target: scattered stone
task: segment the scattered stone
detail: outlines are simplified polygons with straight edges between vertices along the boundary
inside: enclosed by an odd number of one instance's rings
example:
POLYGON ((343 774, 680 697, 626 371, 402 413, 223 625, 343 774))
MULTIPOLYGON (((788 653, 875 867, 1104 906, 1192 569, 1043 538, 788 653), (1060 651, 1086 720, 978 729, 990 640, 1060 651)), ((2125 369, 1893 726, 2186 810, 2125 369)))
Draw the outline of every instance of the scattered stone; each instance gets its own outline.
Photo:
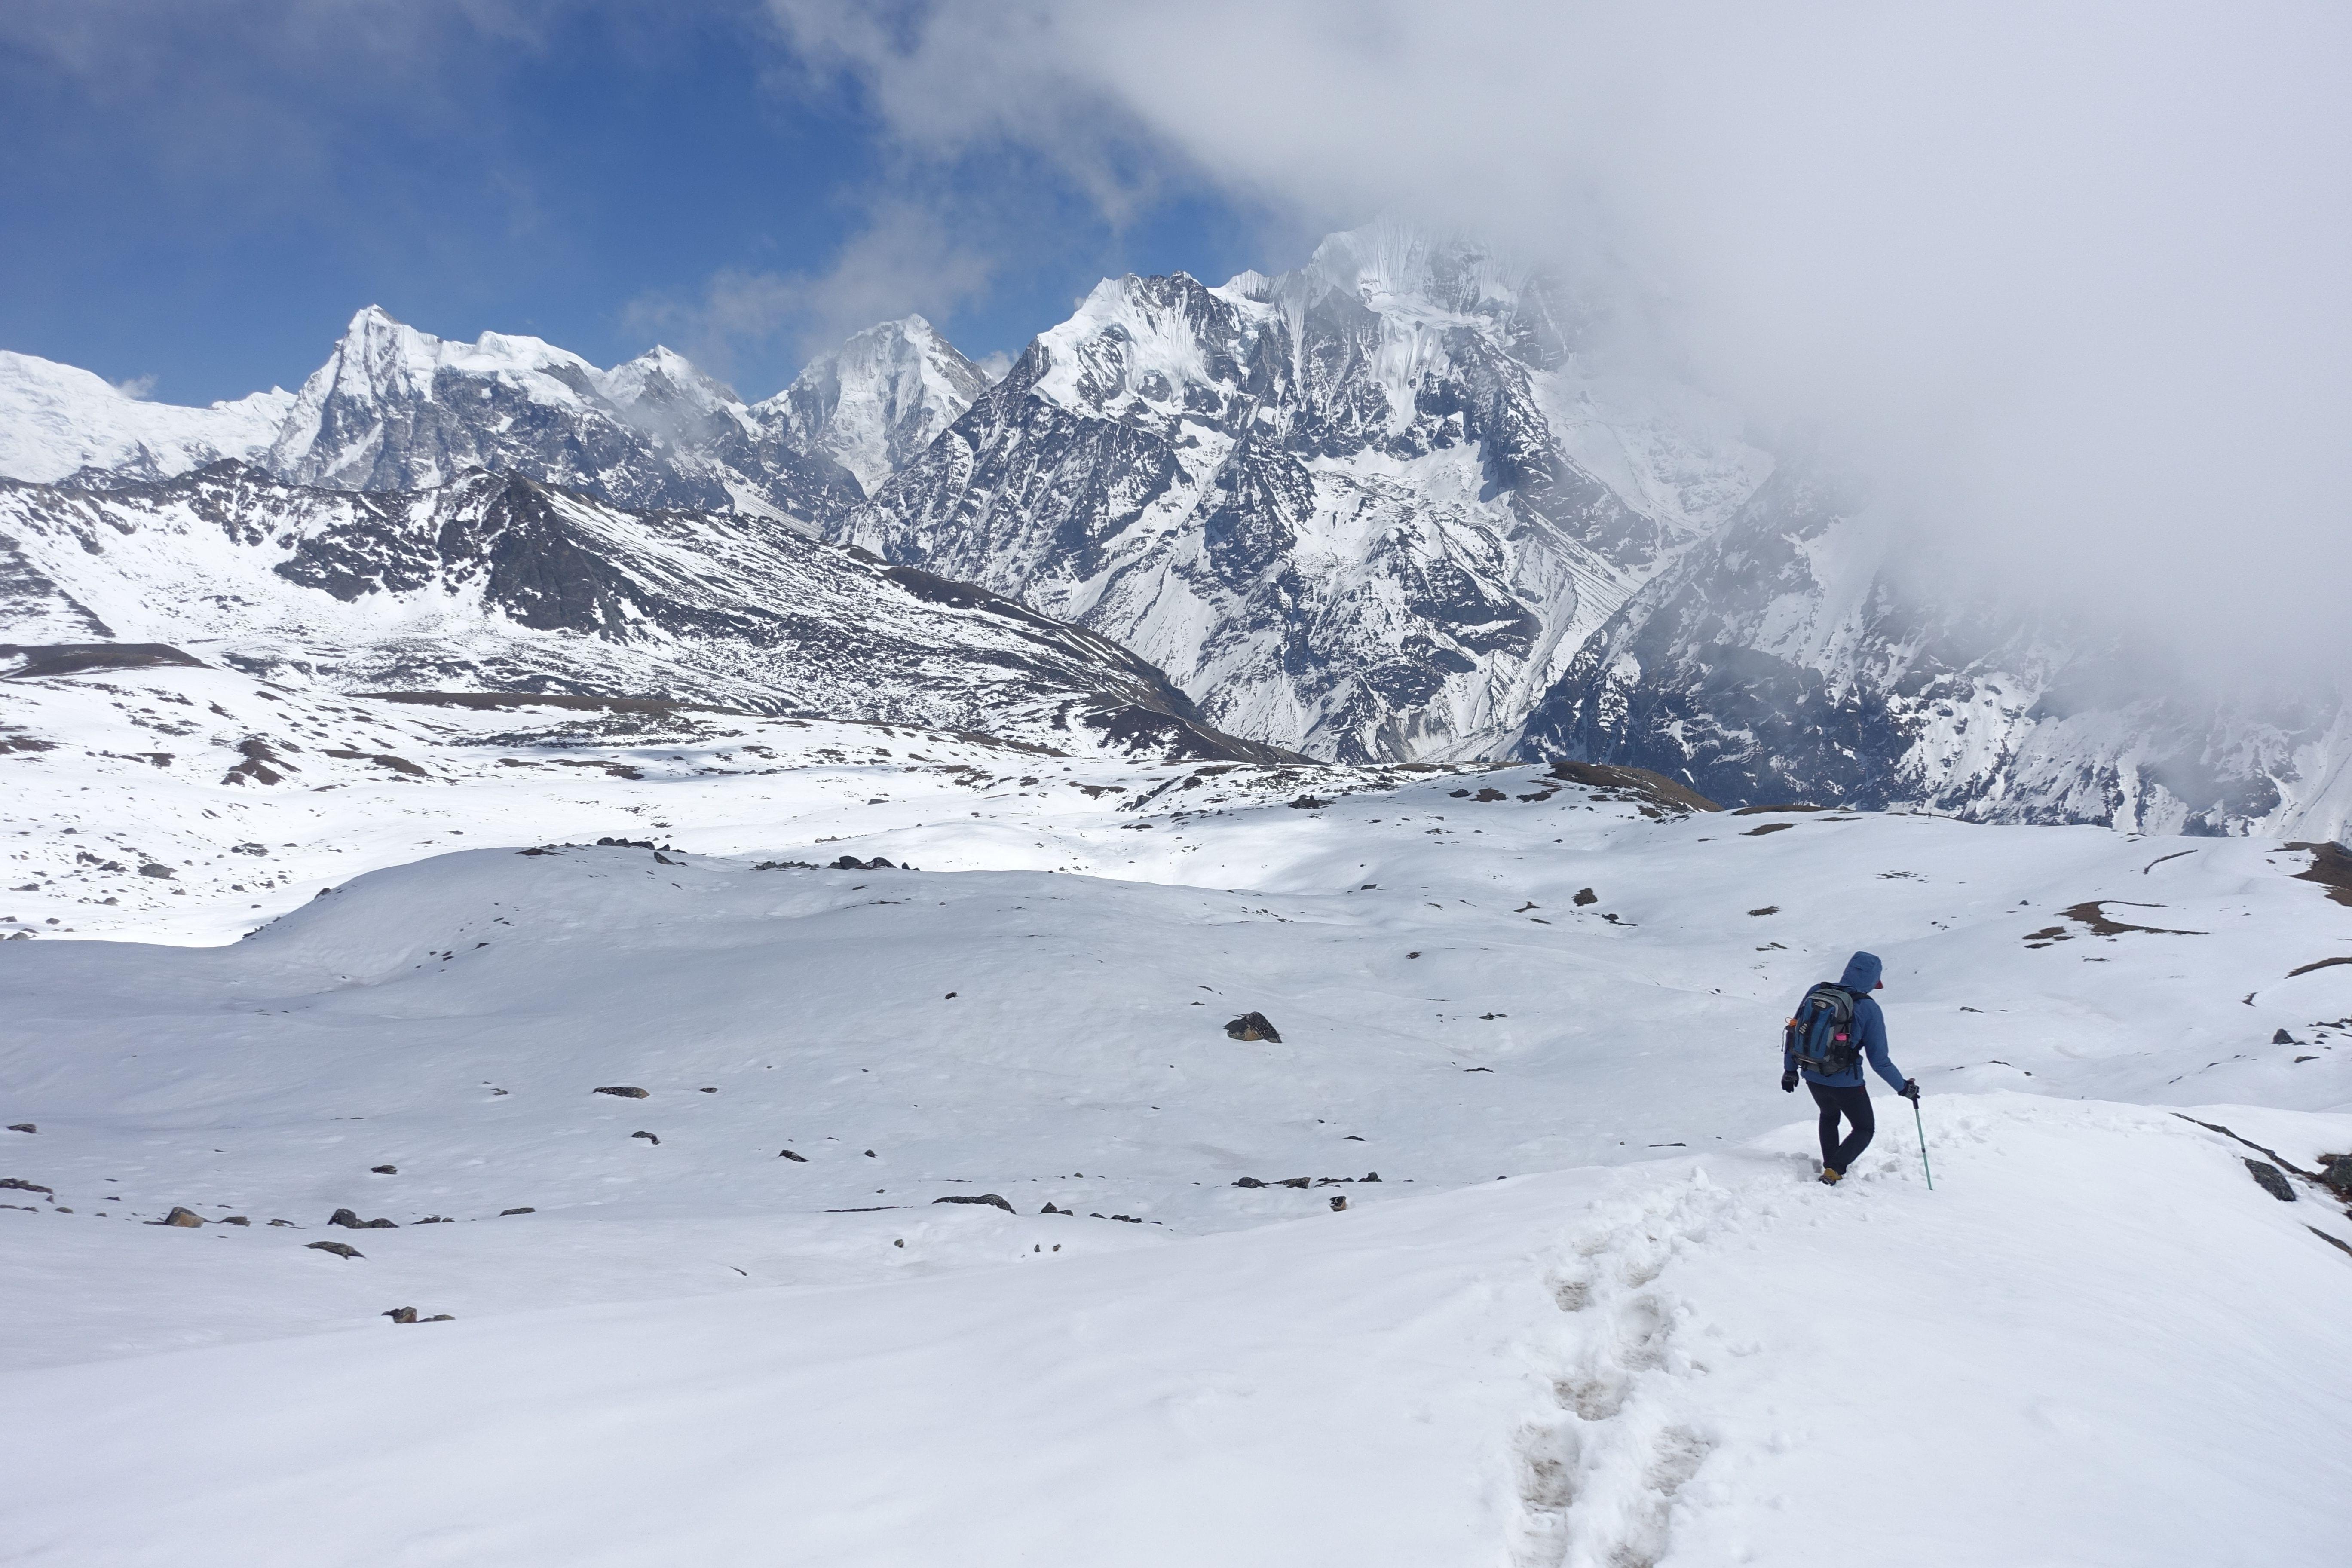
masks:
POLYGON ((875 1151, 869 1148, 863 1152, 865 1157, 873 1158, 877 1157, 875 1151))
POLYGON ((1336 1194, 1330 1197, 1329 1204, 1330 1209, 1334 1212, 1345 1211, 1349 1207, 1347 1195, 1342 1194, 1336 1194))
POLYGON ((1243 1041, 1281 1043, 1281 1035, 1262 1013, 1252 1011, 1229 1022, 1223 1028, 1230 1038, 1243 1041))
POLYGON ((1368 1173, 1360 1180, 1364 1183, 1380 1183, 1381 1179, 1376 1171, 1368 1173))
POLYGON ((412 1306, 391 1310, 380 1314, 388 1318, 397 1324, 413 1324, 418 1321, 417 1310, 412 1306))
POLYGON ((1505 791, 1490 787, 1482 787, 1471 798, 1476 803, 1491 803, 1503 801, 1507 797, 1505 791))
POLYGON ((32 1134, 37 1131, 37 1124, 30 1122, 8 1124, 7 1131, 32 1134))
POLYGON ((1060 1208, 1049 1201, 1040 1211, 1041 1215, 1055 1215, 1075 1217, 1075 1211, 1060 1208))
POLYGON ((642 1088, 631 1086, 606 1086, 594 1089, 593 1093, 635 1099, 649 1098, 649 1091, 642 1088))
POLYGON ((371 1167, 372 1173, 387 1174, 397 1174, 397 1166, 391 1164, 383 1164, 371 1167))
POLYGON ((2276 1167, 2266 1163, 2249 1158, 2242 1160, 2250 1174, 2263 1189, 2278 1201, 2295 1202, 2297 1197, 2284 1173, 2276 1167))
POLYGON ((327 1223, 347 1228, 396 1228, 396 1223, 384 1218, 362 1221, 350 1208, 339 1208, 332 1213, 327 1223))
POLYGON ((322 1241, 306 1244, 307 1249, 322 1250, 345 1258, 359 1258, 365 1256, 357 1249, 346 1244, 331 1241, 322 1241))
POLYGON ((1579 890, 1573 897, 1572 902, 1579 908, 1589 906, 1598 901, 1597 894, 1593 889, 1588 887, 1579 890))
POLYGON ((2294 1039, 2285 1028, 2282 1027, 2275 1031, 2271 1043, 2277 1045, 2298 1045, 2303 1043, 2294 1039))
POLYGON ((944 994, 943 999, 951 1000, 958 998, 959 993, 952 991, 944 994))
POLYGON ((278 1218, 274 1218, 267 1223, 273 1227, 281 1227, 299 1228, 294 1223, 278 1218))
POLYGON ((247 1216, 240 1215, 229 1215, 223 1217, 219 1223, 244 1227, 249 1227, 251 1222, 247 1216))
POLYGON ((800 1155, 790 1148, 780 1150, 780 1157, 796 1163, 808 1163, 805 1156, 800 1155))
POLYGON ((534 1207, 529 1206, 521 1206, 509 1208, 500 1211, 500 1217, 518 1215, 523 1215, 536 1212, 534 1207))
POLYGON ((422 1320, 423 1321, 433 1322, 455 1321, 455 1314, 443 1313, 433 1315, 422 1320))
POLYGON ((201 1226, 205 1222, 202 1217, 184 1206, 174 1205, 163 1220, 152 1223, 163 1226, 192 1228, 201 1226))
POLYGON ((766 861, 759 863, 751 868, 756 871, 790 868, 794 869, 809 869, 819 868, 814 863, 788 860, 784 861, 766 861))
POLYGON ((2329 1190, 2344 1199, 2352 1200, 2352 1154, 2323 1154, 2317 1158, 2323 1171, 2321 1180, 2329 1190))
POLYGON ((1413 951, 1409 952, 1404 956, 1409 960, 1417 960, 1421 955, 1420 951, 1413 951))
POLYGON ((1748 830, 1742 836, 1758 837, 1788 830, 1795 825, 1784 822, 1774 822, 1766 824, 1748 830))
POLYGON ((1780 912, 1780 907, 1776 905, 1768 905, 1759 908, 1752 909, 1747 911, 1749 916, 1754 917, 1769 916, 1780 912))
POLYGON ((870 860, 862 860, 854 856, 843 855, 827 868, 839 870, 864 871, 901 868, 885 858, 877 857, 870 860))
POLYGON ((649 1131, 638 1131, 631 1134, 632 1139, 645 1139, 657 1147, 661 1142, 658 1137, 649 1131))
POLYGON ((24 1191, 38 1193, 54 1198, 54 1190, 50 1187, 31 1183, 18 1178, 0 1178, 0 1189, 24 1191))
POLYGON ((1330 803, 1327 800, 1316 797, 1310 795, 1302 794, 1301 795, 1288 803, 1290 808, 1307 810, 1318 810, 1327 807, 1330 803))
POLYGON ((1233 1184, 1238 1187, 1252 1189, 1261 1189, 1268 1185, 1262 1179, 1247 1176, 1236 1180, 1233 1184))
POLYGON ((455 1223, 449 1216, 442 1216, 435 1215, 425 1217, 413 1223, 419 1225, 455 1223))
POLYGON ((1272 1184, 1289 1188, 1305 1189, 1310 1186, 1312 1178, 1303 1177, 1282 1179, 1272 1184))
POLYGON ((2319 1238, 2348 1255, 2352 1255, 2352 1245, 2314 1226, 2306 1226, 2307 1229, 2319 1238))
POLYGON ((717 1088, 706 1086, 699 1089, 699 1092, 714 1094, 719 1091, 717 1088))
POLYGON ((992 1194, 951 1194, 932 1199, 933 1204, 987 1205, 997 1207, 1009 1214, 1015 1212, 1008 1201, 1000 1195, 992 1194))

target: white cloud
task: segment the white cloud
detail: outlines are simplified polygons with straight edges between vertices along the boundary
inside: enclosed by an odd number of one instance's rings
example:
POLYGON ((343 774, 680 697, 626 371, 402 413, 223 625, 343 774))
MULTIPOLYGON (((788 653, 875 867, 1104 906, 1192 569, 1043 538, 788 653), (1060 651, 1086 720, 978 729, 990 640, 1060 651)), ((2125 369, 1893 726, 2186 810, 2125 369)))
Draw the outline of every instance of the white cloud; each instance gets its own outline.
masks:
POLYGON ((152 394, 159 377, 151 373, 131 377, 113 384, 115 390, 132 400, 146 400, 152 394))
POLYGON ((793 344, 803 359, 822 353, 865 327, 916 312, 940 320, 987 289, 996 263, 992 256, 961 240, 951 225, 935 211, 900 199, 875 205, 822 272, 783 273, 727 268, 713 273, 692 300, 653 294, 632 302, 624 311, 624 322, 632 331, 673 337, 682 351, 715 374, 730 376, 742 353, 782 339, 793 344))
POLYGON ((2013 585, 2061 585, 2089 605, 2198 632, 2197 654, 2219 660, 2261 640, 2291 659, 2346 658, 2339 586, 2351 564, 2352 305, 2341 281, 2352 269, 2352 10, 2318 5, 1701 4, 1641 7, 1395 0, 1200 0, 1179 9, 1034 0, 875 10, 837 0, 769 0, 805 58, 854 78, 909 154, 944 161, 1012 145, 1054 159, 1114 212, 1160 174, 1212 181, 1234 197, 1330 227, 1391 209, 1564 258, 1656 317, 1672 354, 1766 419, 1820 429, 1863 457, 1887 495, 1945 541, 2007 564, 2013 585))

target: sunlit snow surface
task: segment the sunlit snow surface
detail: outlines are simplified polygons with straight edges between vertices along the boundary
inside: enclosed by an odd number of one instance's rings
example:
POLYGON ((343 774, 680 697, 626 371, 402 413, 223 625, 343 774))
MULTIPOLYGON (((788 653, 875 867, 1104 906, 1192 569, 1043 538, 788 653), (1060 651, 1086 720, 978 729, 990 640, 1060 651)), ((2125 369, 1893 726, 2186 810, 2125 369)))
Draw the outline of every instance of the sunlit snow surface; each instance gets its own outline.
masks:
POLYGON ((2352 917, 2279 845, 1833 813, 1677 814, 1522 767, 1442 772, 1116 766, 898 727, 363 706, 343 697, 287 718, 301 774, 231 785, 135 756, 135 715, 224 672, 157 670, 89 679, 144 697, 1 761, 11 942, 0 942, 0 1173, 56 1191, 0 1191, 0 1346, 13 1436, 0 1561, 65 1563, 2321 1563, 2343 1549, 2352 1425, 2341 1330, 2352 1223, 2312 1184, 2284 1205, 2255 1184, 2218 1122, 2304 1169, 2352 1146, 2352 917), (1885 956, 1895 1059, 1925 1085, 1932 1194, 1906 1107, 1880 1092, 1880 1140, 1843 1189, 1811 1184, 1810 1104, 1777 1092, 1779 1025, 1798 994, 1861 945, 1885 956), (337 758, 298 725, 368 720, 337 758), (1231 1040, 1222 1026, 1259 1010, 1281 1043, 1231 1040), (175 1205, 249 1226, 148 1226, 175 1205), (846 854, 922 869, 806 870, 846 854), (340 1206, 397 1229, 330 1228, 340 1206))

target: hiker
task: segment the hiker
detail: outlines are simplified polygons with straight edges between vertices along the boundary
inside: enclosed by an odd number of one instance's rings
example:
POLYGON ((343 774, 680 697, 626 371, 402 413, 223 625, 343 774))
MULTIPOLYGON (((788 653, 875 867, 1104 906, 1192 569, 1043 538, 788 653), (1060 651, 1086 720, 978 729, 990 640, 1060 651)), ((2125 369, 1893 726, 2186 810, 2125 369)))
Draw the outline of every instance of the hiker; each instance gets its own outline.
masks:
POLYGON ((1863 1069, 1864 1062, 1916 1107, 1920 1091, 1916 1080, 1906 1078, 1889 1060, 1884 1014, 1870 994, 1883 988, 1881 959, 1866 952, 1856 952, 1835 985, 1816 985, 1807 994, 1784 1037, 1783 1091, 1793 1092, 1801 1074, 1820 1110, 1819 1131, 1822 1167, 1819 1179, 1824 1184, 1837 1184, 1873 1141, 1875 1122, 1863 1069), (1841 1142, 1838 1128, 1842 1116, 1853 1128, 1841 1142))

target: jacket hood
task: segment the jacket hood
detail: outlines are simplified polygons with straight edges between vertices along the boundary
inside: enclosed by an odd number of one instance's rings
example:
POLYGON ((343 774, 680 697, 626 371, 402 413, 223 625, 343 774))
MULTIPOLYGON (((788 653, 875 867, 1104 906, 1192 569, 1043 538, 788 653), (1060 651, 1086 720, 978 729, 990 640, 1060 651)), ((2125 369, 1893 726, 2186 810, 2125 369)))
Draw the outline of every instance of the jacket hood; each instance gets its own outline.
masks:
POLYGON ((1859 995, 1867 994, 1875 989, 1880 983, 1883 972, 1883 963, 1876 955, 1864 952, 1857 952, 1851 958, 1839 983, 1842 987, 1859 995))

